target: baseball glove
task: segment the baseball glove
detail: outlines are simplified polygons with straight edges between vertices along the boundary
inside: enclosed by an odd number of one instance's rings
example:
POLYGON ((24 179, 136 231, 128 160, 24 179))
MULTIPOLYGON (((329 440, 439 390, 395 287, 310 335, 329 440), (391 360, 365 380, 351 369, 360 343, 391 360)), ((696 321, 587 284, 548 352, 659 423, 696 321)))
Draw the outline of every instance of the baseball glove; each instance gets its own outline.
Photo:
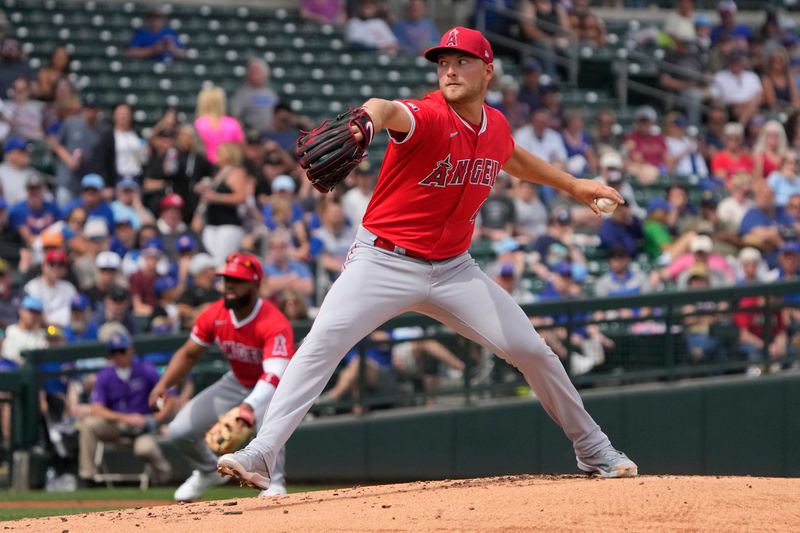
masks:
POLYGON ((307 171, 307 176, 315 188, 324 194, 335 188, 367 155, 367 149, 373 137, 374 127, 371 119, 363 107, 358 107, 340 115, 334 119, 325 121, 315 129, 309 132, 304 132, 297 140, 295 154, 301 167, 307 171), (361 141, 357 140, 350 126, 356 126, 363 136, 361 141))
POLYGON ((248 409, 238 406, 220 416, 217 421, 208 431, 205 436, 205 441, 211 450, 219 456, 236 451, 247 441, 252 432, 255 422, 253 413, 248 409))

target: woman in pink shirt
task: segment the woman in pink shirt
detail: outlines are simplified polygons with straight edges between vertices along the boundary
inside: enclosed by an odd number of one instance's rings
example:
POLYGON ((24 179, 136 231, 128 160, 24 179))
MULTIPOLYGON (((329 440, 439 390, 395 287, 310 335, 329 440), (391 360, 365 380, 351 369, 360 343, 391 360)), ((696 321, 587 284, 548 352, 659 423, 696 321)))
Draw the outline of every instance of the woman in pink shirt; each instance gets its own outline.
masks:
POLYGON ((217 165, 217 150, 220 145, 226 143, 243 143, 245 139, 241 126, 235 118, 226 115, 226 98, 223 89, 218 87, 211 87, 200 91, 197 98, 196 118, 194 125, 205 146, 206 158, 213 164, 217 165))
POLYGON ((753 174, 755 165, 750 154, 743 144, 744 135, 742 126, 738 123, 730 122, 724 127, 724 149, 720 151, 713 157, 711 165, 712 169, 712 174, 719 179, 726 182, 736 173, 740 171, 744 171, 753 174))

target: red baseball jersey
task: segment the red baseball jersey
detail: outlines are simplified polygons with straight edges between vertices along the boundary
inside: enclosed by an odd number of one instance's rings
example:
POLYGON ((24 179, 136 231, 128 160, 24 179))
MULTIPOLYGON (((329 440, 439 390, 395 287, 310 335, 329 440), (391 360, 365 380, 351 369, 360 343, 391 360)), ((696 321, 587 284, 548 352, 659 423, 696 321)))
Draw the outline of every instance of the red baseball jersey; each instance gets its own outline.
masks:
POLYGON ((484 104, 482 124, 470 125, 452 109, 438 90, 420 100, 398 100, 411 118, 411 130, 405 134, 389 131, 391 140, 387 150, 375 190, 362 222, 369 231, 392 242, 396 245, 422 254, 432 260, 449 258, 465 252, 470 244, 478 211, 488 196, 498 174, 513 152, 514 144, 509 125, 502 113, 484 104))
POLYGON ((293 329, 288 319, 273 305, 266 300, 260 299, 249 316, 238 322, 232 310, 224 308, 224 300, 220 299, 210 305, 199 315, 189 337, 197 343, 204 346, 215 344, 229 361, 234 374, 241 384, 247 387, 252 387, 261 379, 272 380, 263 370, 263 361, 272 358, 290 359, 294 353, 293 329))

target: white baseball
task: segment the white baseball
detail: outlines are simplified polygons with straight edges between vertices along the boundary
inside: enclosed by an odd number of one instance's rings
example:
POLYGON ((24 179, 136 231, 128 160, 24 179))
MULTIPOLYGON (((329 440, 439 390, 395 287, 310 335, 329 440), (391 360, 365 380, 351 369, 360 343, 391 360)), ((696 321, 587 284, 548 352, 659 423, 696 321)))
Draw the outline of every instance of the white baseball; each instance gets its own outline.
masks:
POLYGON ((606 198, 595 198, 595 203, 600 211, 604 213, 611 213, 618 207, 618 203, 610 199, 606 198))

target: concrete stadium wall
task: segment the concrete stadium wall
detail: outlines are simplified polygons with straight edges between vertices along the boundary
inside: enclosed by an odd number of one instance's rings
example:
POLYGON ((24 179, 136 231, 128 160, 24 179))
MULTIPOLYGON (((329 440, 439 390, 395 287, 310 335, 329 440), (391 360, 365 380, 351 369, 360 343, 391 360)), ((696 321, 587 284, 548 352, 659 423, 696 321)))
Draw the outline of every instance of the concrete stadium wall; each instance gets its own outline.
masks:
MULTIPOLYGON (((366 482, 447 478, 530 473, 577 473, 570 442, 533 399, 503 401, 474 407, 438 408, 309 421, 301 426, 289 442, 287 471, 290 481, 331 481, 366 482)), ((688 384, 654 385, 583 394, 585 405, 615 444, 638 463, 641 474, 662 474, 800 476, 800 374, 755 379, 727 378, 688 384)))

